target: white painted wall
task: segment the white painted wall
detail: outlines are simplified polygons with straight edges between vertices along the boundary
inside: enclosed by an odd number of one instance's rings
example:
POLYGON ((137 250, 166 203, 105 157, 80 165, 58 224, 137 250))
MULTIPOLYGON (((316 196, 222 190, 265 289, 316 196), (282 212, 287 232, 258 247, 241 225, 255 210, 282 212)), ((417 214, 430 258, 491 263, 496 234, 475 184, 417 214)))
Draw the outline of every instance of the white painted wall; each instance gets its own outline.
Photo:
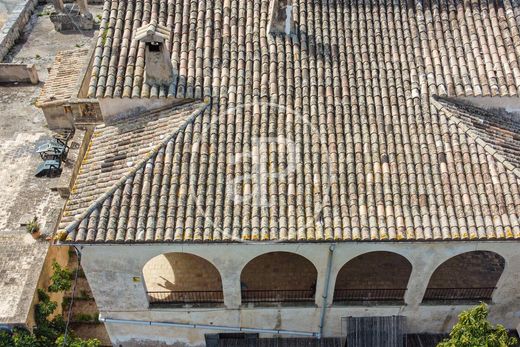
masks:
POLYGON ((121 118, 132 116, 155 110, 161 110, 178 105, 186 101, 175 98, 152 98, 148 99, 144 98, 110 98, 99 98, 99 104, 103 118, 105 123, 110 123, 121 118))
POLYGON ((514 113, 518 116, 520 113, 520 98, 516 97, 459 97, 458 100, 461 100, 482 108, 487 109, 503 109, 508 112, 514 113))
MULTIPOLYGON (((84 246, 81 251, 83 267, 102 316, 109 318, 206 324, 318 332, 329 248, 330 243, 279 243, 273 244, 254 243, 250 244, 186 244, 98 245, 84 246), (186 252, 201 256, 214 264, 221 273, 226 308, 179 308, 149 309, 143 281, 134 283, 133 277, 141 277, 144 264, 153 257, 167 252, 186 252), (315 305, 311 307, 240 307, 240 274, 243 267, 256 256, 273 251, 284 251, 298 253, 313 262, 318 270, 317 292, 315 305)), ((363 316, 402 315, 407 317, 407 331, 412 333, 425 332, 445 332, 449 330, 460 312, 471 306, 433 306, 420 304, 431 275, 440 264, 455 255, 474 250, 483 250, 496 252, 505 258, 506 264, 504 272, 497 285, 490 308, 490 318, 493 322, 504 324, 507 328, 514 329, 520 324, 520 262, 519 241, 461 242, 391 242, 337 243, 334 251, 331 280, 328 292, 324 336, 341 336, 341 318, 349 316, 363 316), (336 275, 344 264, 358 255, 372 251, 390 251, 403 255, 412 263, 413 269, 405 299, 407 305, 395 306, 354 307, 331 305, 336 275)), ((140 326, 108 323, 107 329, 114 344, 127 346, 148 344, 153 345, 179 343, 175 346, 204 346, 204 333, 217 333, 213 331, 205 331, 180 328, 140 326)))

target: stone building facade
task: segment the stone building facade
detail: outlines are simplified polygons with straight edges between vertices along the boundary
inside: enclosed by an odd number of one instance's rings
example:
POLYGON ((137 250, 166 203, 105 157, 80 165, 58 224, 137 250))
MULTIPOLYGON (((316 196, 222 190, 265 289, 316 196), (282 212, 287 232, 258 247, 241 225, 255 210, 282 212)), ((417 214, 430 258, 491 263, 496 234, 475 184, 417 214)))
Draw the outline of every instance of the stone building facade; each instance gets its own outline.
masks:
MULTIPOLYGON (((514 330, 519 323, 518 284, 520 277, 518 246, 516 242, 498 242, 494 242, 348 243, 290 244, 144 245, 109 246, 101 245, 84 246, 82 250, 84 268, 103 319, 107 319, 106 326, 114 344, 127 346, 162 343, 201 346, 205 345, 205 334, 213 334, 220 331, 167 326, 151 327, 148 322, 170 322, 211 325, 237 328, 268 329, 313 333, 328 337, 346 335, 341 319, 351 316, 405 316, 407 333, 436 333, 447 332, 457 319, 457 314, 473 305, 480 300, 455 299, 433 302, 423 301, 430 279, 439 266, 456 256, 468 252, 482 251, 495 252, 504 258, 506 265, 494 287, 490 304, 490 319, 514 330), (150 275, 160 273, 145 267, 155 258, 164 254, 194 254, 214 265, 222 280, 223 303, 151 306, 147 293, 150 275), (294 302, 272 295, 272 302, 244 303, 241 298, 243 288, 242 271, 251 260, 273 252, 286 252, 292 255, 298 255, 311 262, 317 271, 314 297, 312 301, 294 302), (368 299, 363 302, 334 302, 334 291, 340 287, 338 275, 343 266, 356 257, 371 252, 391 252, 403 257, 412 264, 412 272, 406 281, 403 301, 388 302, 368 299), (330 275, 328 269, 330 245, 334 245, 330 275), (113 322, 117 319, 141 321, 141 324, 113 322), (325 323, 320 327, 322 313, 325 323)), ((287 276, 296 275, 295 280, 299 278, 293 267, 302 266, 301 259, 278 255, 278 259, 292 264, 273 273, 266 269, 273 265, 269 258, 264 262, 265 268, 257 267, 253 270, 263 273, 263 289, 281 290, 280 283, 286 284, 285 289, 309 289, 305 282, 297 288, 287 282, 287 276)), ((444 286, 464 288, 473 286, 478 288, 481 280, 478 274, 462 285, 454 280, 468 269, 464 266, 458 269, 453 269, 443 281, 444 286)), ((368 286, 374 289, 388 289, 392 284, 375 280, 368 286)), ((215 289, 212 277, 207 276, 207 290, 215 289)), ((474 257, 484 269, 488 263, 485 258, 474 257)), ((184 285, 168 289, 187 290, 184 285)), ((365 266, 369 267, 376 261, 369 259, 365 266)), ((281 331, 281 336, 298 336, 281 331)), ((196 281, 191 290, 200 290, 196 281)), ((260 338, 274 335, 260 333, 260 338)), ((197 277, 195 266, 192 274, 197 277)), ((257 278, 253 273, 247 275, 257 278)), ((227 332, 223 327, 220 332, 227 332)))
POLYGON ((518 243, 520 239, 520 149, 518 114, 520 82, 520 7, 513 1, 398 2, 229 0, 217 1, 106 1, 89 68, 82 80, 85 100, 97 101, 104 124, 93 126, 93 134, 58 227, 59 244, 81 247, 83 266, 113 344, 202 346, 208 334, 231 332, 274 336, 343 337, 347 317, 404 317, 406 332, 447 332, 459 312, 480 300, 490 302, 491 318, 511 329, 518 327, 518 243), (135 33, 149 33, 152 41, 156 29, 160 27, 160 47, 171 56, 164 84, 146 76, 147 71, 161 71, 158 60, 145 59, 147 50, 157 49, 157 42, 140 42, 135 33), (277 30, 274 21, 283 21, 285 30, 277 30))

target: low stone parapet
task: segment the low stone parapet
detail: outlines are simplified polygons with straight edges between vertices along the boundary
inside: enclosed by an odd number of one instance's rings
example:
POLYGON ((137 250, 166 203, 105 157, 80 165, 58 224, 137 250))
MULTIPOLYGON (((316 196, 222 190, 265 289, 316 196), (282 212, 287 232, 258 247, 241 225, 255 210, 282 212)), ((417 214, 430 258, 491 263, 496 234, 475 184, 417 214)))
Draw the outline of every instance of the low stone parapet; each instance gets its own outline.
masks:
POLYGON ((0 62, 2 61, 21 34, 25 26, 29 20, 39 0, 27 0, 16 7, 11 14, 10 14, 0 32, 0 62))
POLYGON ((37 84, 39 81, 38 75, 34 64, 26 64, 4 63, 0 63, 0 83, 13 83, 13 82, 37 84))

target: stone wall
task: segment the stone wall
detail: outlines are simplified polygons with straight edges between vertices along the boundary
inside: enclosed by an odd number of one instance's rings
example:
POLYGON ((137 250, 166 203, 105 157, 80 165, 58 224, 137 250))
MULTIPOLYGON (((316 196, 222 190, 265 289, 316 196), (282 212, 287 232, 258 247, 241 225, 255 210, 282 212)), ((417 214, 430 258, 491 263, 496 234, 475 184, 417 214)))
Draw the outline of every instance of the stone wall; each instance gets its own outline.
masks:
MULTIPOLYGON (((471 251, 479 250, 496 252, 505 258, 506 266, 496 286, 490 306, 490 319, 495 323, 503 324, 513 330, 520 322, 520 304, 518 300, 520 277, 519 241, 451 242, 434 242, 351 242, 337 243, 332 258, 332 265, 327 295, 323 295, 328 276, 329 243, 225 244, 156 244, 134 245, 90 245, 82 248, 82 264, 102 316, 106 318, 164 322, 176 322, 225 326, 316 332, 320 331, 320 315, 325 306, 325 322, 323 332, 325 337, 339 336, 343 334, 342 318, 349 316, 382 316, 401 315, 406 318, 406 331, 412 333, 428 332, 432 333, 447 332, 456 321, 460 312, 472 306, 465 304, 423 305, 422 302, 430 277, 441 264, 457 255, 471 251), (143 267, 151 259, 159 255, 173 252, 183 252, 199 256, 214 264, 221 274, 225 307, 207 308, 149 308, 144 281, 134 281, 135 277, 142 276, 143 267), (257 257, 274 251, 298 254, 309 260, 318 271, 314 306, 252 307, 242 305, 240 275, 246 264, 257 257), (349 261, 360 255, 375 251, 394 252, 406 258, 412 265, 412 271, 405 296, 405 305, 352 306, 336 305, 332 301, 336 278, 341 268, 349 261)), ((204 333, 215 333, 219 331, 116 323, 107 323, 106 327, 113 344, 152 346, 164 345, 187 346, 204 346, 204 333)))
POLYGON ((153 98, 149 99, 145 98, 107 98, 99 98, 99 105, 102 116, 105 123, 109 124, 122 118, 131 116, 154 110, 161 110, 173 107, 181 104, 186 103, 187 99, 167 98, 153 98))
MULTIPOLYGON (((37 287, 46 290, 51 283, 50 279, 53 273, 52 263, 55 261, 63 267, 66 267, 68 263, 68 255, 69 247, 60 247, 50 246, 44 261, 38 282, 37 287)), ((31 330, 36 325, 34 313, 35 311, 35 305, 39 302, 37 289, 33 295, 31 307, 29 314, 28 314, 26 326, 31 330)), ((59 292, 57 293, 48 293, 50 297, 50 300, 57 302, 58 304, 53 316, 56 316, 62 314, 62 310, 63 292, 59 292)))
POLYGON ((410 263, 404 258, 398 254, 386 252, 374 252, 359 256, 344 265, 338 274, 336 281, 336 288, 343 289, 387 288, 400 289, 406 288, 412 268, 410 263))
POLYGON ((473 252, 466 253, 450 259, 439 267, 432 276, 428 286, 432 288, 460 287, 465 288, 471 288, 476 286, 487 287, 494 287, 504 268, 504 261, 498 254, 487 252, 473 252))
POLYGON ((317 272, 312 263, 305 258, 291 253, 278 252, 266 254, 254 259, 245 266, 241 273, 241 282, 244 289, 253 290, 308 290, 315 287, 317 278, 317 272))
POLYGON ((183 253, 171 253, 158 256, 152 259, 144 266, 143 273, 147 291, 217 291, 222 290, 222 286, 220 276, 217 269, 207 261, 194 255, 183 253))
POLYGON ((39 0, 28 0, 17 6, 9 16, 1 30, 0 35, 0 63, 4 58, 20 36, 25 26, 29 20, 39 0))
POLYGON ((0 63, 0 83, 6 83, 14 82, 27 83, 38 84, 39 81, 37 72, 34 64, 14 64, 0 63))

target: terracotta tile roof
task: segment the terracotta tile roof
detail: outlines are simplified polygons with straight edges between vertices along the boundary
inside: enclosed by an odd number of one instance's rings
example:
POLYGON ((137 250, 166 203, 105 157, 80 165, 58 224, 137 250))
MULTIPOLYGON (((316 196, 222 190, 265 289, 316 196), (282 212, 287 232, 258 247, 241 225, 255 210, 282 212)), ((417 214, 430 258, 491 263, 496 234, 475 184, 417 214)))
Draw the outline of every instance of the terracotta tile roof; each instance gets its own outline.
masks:
POLYGON ((50 102, 65 101, 77 95, 73 95, 79 91, 73 87, 77 84, 80 77, 80 72, 88 60, 88 49, 74 49, 76 50, 61 51, 57 53, 51 70, 44 86, 41 91, 37 101, 37 105, 40 106, 50 102))
POLYGON ((516 1, 459 0, 449 1, 361 1, 335 0, 323 1, 295 0, 293 10, 295 21, 296 37, 269 39, 265 34, 268 18, 269 0, 242 1, 170 0, 106 0, 104 6, 88 95, 92 97, 134 97, 169 96, 193 98, 226 94, 229 89, 238 89, 246 84, 262 83, 262 89, 252 91, 263 96, 281 93, 273 84, 282 78, 292 87, 293 80, 276 74, 276 70, 285 65, 287 74, 307 78, 316 73, 319 79, 331 86, 338 73, 345 74, 345 81, 336 81, 336 86, 346 88, 386 88, 398 83, 415 97, 426 92, 443 96, 517 95, 520 84, 520 71, 518 58, 520 54, 520 8, 516 1), (153 20, 171 29, 171 38, 165 43, 170 49, 172 62, 177 78, 170 86, 147 85, 144 81, 144 44, 133 39, 137 29, 153 20), (238 74, 242 79, 230 81, 231 74, 244 70, 251 71, 253 75, 238 74))
MULTIPOLYGON (((83 165, 83 187, 72 196, 62 227, 69 231, 69 242, 142 242, 295 241, 520 239, 520 178, 509 157, 495 149, 489 139, 467 125, 470 117, 478 117, 473 110, 454 115, 451 108, 433 103, 432 96, 516 95, 520 81, 518 62, 520 7, 509 2, 395 2, 299 1, 296 5, 298 36, 266 36, 268 0, 241 1, 105 1, 103 21, 104 39, 97 43, 90 96, 162 96, 191 97, 210 96, 210 106, 183 124, 172 122, 171 137, 162 142, 151 136, 160 146, 134 168, 107 168, 108 181, 98 179, 90 167, 83 165), (143 85, 143 50, 132 43, 132 32, 146 22, 148 16, 158 16, 160 24, 172 28, 172 61, 180 76, 169 88, 143 85)), ((161 114, 165 120, 182 118, 179 110, 161 114)), ((141 143, 129 146, 128 153, 140 151, 141 143)), ((99 146, 93 139, 91 151, 99 146)))
POLYGON ((491 110, 486 110, 458 101, 436 98, 441 108, 445 114, 449 116, 449 121, 454 122, 463 128, 468 135, 476 139, 476 141, 487 149, 492 155, 506 166, 506 168, 512 170, 520 177, 520 123, 518 115, 511 114, 503 109, 491 110))
POLYGON ((166 141, 175 136, 177 131, 195 114, 199 113, 206 106, 202 103, 193 103, 176 107, 168 111, 151 113, 142 115, 136 120, 121 119, 109 125, 100 125, 95 128, 89 147, 82 163, 69 200, 65 208, 61 222, 62 227, 80 216, 99 201, 112 194, 116 186, 123 184, 127 175, 131 175, 137 170, 145 166, 149 158, 154 155, 166 141))

